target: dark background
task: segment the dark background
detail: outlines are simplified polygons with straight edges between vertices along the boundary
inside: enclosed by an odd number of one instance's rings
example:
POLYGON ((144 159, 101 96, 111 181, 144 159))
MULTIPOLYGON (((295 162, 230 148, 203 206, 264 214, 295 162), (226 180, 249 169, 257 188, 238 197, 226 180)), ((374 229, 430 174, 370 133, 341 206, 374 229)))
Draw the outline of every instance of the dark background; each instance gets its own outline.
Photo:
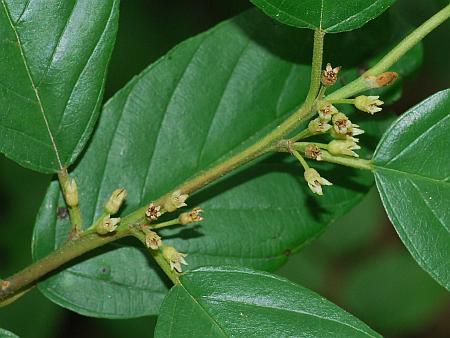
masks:
MULTIPOLYGON (((356 209, 342 220, 330 227, 328 231, 300 254, 292 257, 279 273, 318 292, 366 322, 387 337, 450 337, 450 296, 418 267, 399 240, 383 210, 376 192, 372 191, 356 209)), ((131 78, 182 40, 203 31, 251 6, 246 0, 122 0, 118 37, 110 68, 105 101, 131 78)), ((151 337, 154 329, 155 317, 116 321, 87 318, 58 307, 33 290, 16 303, 0 310, 0 327, 8 329, 25 338, 80 337, 151 337)), ((0 275, 5 276, 30 263, 30 241, 34 219, 51 177, 24 169, 0 155, 0 275)), ((406 83, 403 99, 392 108, 399 114, 438 90, 450 87, 450 24, 446 23, 425 40, 424 66, 406 83)), ((447 4, 446 0, 398 0, 394 8, 410 23, 416 26, 447 4)))

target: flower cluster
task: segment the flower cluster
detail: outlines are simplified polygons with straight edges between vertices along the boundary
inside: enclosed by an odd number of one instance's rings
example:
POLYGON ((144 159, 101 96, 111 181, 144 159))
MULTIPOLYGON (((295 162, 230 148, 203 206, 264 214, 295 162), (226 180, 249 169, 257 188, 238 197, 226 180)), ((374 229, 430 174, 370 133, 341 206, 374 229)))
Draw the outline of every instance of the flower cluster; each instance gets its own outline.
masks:
MULTIPOLYGON (((303 138, 318 135, 327 135, 333 139, 328 144, 318 143, 307 144, 301 148, 306 158, 322 161, 325 157, 335 156, 340 157, 359 157, 356 151, 360 149, 358 136, 365 132, 359 125, 352 122, 349 117, 339 110, 335 105, 344 104, 350 104, 355 106, 359 110, 368 113, 372 115, 382 110, 381 106, 385 103, 379 99, 379 96, 368 96, 362 95, 352 99, 325 99, 324 94, 328 87, 333 86, 337 81, 341 67, 333 67, 328 63, 322 73, 321 82, 322 86, 316 100, 315 109, 318 115, 309 122, 307 129, 296 138, 291 141, 295 142, 303 138)), ((296 151, 289 151, 295 155, 305 169, 304 176, 307 183, 312 192, 319 195, 323 195, 322 186, 327 185, 332 185, 332 183, 324 178, 314 169, 310 168, 302 156, 296 151)), ((396 73, 385 73, 369 81, 375 82, 372 87, 379 87, 392 83, 396 77, 396 73)))
POLYGON ((177 218, 170 220, 154 224, 153 222, 158 220, 162 215, 164 213, 170 213, 175 211, 180 208, 187 206, 186 202, 189 196, 189 195, 177 190, 167 195, 162 201, 153 202, 149 204, 145 212, 145 217, 146 221, 140 226, 139 231, 145 235, 145 237, 141 239, 150 250, 159 251, 172 270, 178 273, 182 273, 182 265, 187 265, 185 258, 188 254, 180 253, 174 248, 164 244, 160 236, 156 233, 156 229, 174 225, 185 225, 202 221, 203 220, 202 213, 204 211, 200 208, 195 208, 189 211, 181 213, 177 218))

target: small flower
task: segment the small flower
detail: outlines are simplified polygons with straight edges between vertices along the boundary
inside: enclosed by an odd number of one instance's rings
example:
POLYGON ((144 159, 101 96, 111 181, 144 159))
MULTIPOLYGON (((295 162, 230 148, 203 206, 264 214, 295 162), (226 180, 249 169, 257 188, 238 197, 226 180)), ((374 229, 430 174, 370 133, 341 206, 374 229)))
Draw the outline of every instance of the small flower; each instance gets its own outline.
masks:
POLYGON ((326 101, 320 101, 318 104, 317 108, 319 116, 322 121, 330 121, 332 117, 332 115, 336 114, 340 111, 330 103, 326 101))
POLYGON ((384 102, 380 100, 379 101, 379 96, 366 96, 362 95, 364 96, 359 96, 355 98, 355 103, 354 103, 356 108, 362 111, 372 114, 372 115, 382 110, 380 106, 384 104, 384 102))
POLYGON ((182 270, 181 264, 186 265, 188 265, 184 258, 184 257, 188 256, 186 254, 180 253, 174 248, 170 246, 163 246, 162 252, 163 256, 170 265, 171 270, 175 270, 181 274, 182 270))
POLYGON ((65 199, 67 206, 72 207, 77 207, 79 202, 78 198, 78 194, 77 185, 75 179, 71 178, 69 178, 65 183, 64 185, 65 199))
POLYGON ((201 215, 201 213, 204 211, 200 208, 194 208, 194 209, 188 212, 180 214, 179 218, 178 219, 180 224, 184 225, 188 224, 202 221, 204 219, 201 215))
POLYGON ((319 118, 317 118, 309 122, 308 127, 309 131, 314 134, 319 133, 324 133, 331 129, 333 127, 325 121, 323 121, 319 118))
POLYGON ((328 145, 328 151, 333 155, 344 155, 356 157, 360 156, 352 150, 358 150, 362 148, 359 145, 352 141, 348 140, 332 140, 328 145))
POLYGON ((176 191, 172 193, 172 194, 166 201, 163 208, 169 212, 172 212, 179 208, 183 207, 188 205, 185 202, 189 196, 188 194, 182 194, 181 191, 176 191))
POLYGON ((111 218, 109 214, 107 216, 103 218, 101 222, 97 224, 96 229, 95 229, 98 234, 103 235, 113 232, 116 230, 120 222, 120 218, 111 218))
POLYGON ((326 66, 326 68, 323 72, 322 76, 321 81, 324 86, 331 86, 335 84, 337 80, 337 76, 341 68, 342 67, 337 67, 333 68, 329 62, 326 66))
POLYGON ((325 179, 321 177, 319 173, 314 169, 313 168, 309 168, 305 170, 304 175, 306 181, 307 181, 308 185, 312 192, 319 195, 323 195, 322 189, 322 185, 332 185, 332 183, 325 179))
POLYGON ((332 120, 334 128, 334 129, 338 134, 347 135, 347 134, 352 126, 351 122, 346 115, 342 113, 338 113, 333 116, 332 120))
POLYGON ((161 238, 156 232, 148 230, 145 235, 145 243, 147 247, 153 250, 158 250, 162 245, 162 243, 161 238))
MULTIPOLYGON (((347 135, 351 137, 363 134, 364 130, 360 129, 360 126, 351 122, 346 115, 342 113, 338 113, 333 116, 332 120, 334 129, 331 131, 331 135, 336 138, 341 139, 345 139, 347 135)), ((352 139, 356 142, 358 142, 358 139, 352 139)))
POLYGON ((111 195, 108 201, 105 206, 105 212, 111 214, 116 214, 119 210, 123 203, 127 197, 127 192, 124 188, 119 188, 114 191, 111 195))
POLYGON ((308 144, 305 149, 305 155, 307 158, 314 159, 318 161, 321 161, 322 159, 322 153, 320 148, 313 144, 308 144))
POLYGON ((154 203, 150 203, 145 213, 146 216, 149 220, 154 221, 158 219, 161 215, 162 213, 160 212, 161 208, 161 206, 159 205, 155 205, 154 203))

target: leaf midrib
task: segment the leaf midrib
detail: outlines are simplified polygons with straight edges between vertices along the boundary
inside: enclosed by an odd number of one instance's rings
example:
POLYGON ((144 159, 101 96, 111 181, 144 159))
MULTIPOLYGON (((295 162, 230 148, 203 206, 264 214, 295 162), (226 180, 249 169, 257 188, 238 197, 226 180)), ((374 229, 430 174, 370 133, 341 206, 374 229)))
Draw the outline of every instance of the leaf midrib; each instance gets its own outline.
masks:
MULTIPOLYGON (((238 301, 232 300, 225 300, 218 298, 206 296, 201 296, 201 298, 214 300, 215 301, 227 302, 236 303, 248 306, 252 306, 281 311, 285 311, 292 312, 300 314, 307 315, 337 323, 341 325, 349 327, 366 335, 370 337, 377 338, 377 336, 374 336, 369 333, 362 330, 349 324, 335 320, 331 318, 327 318, 318 316, 314 314, 302 311, 296 311, 288 310, 278 307, 263 306, 259 304, 250 304, 238 301)), ((264 273, 252 273, 245 271, 237 270, 239 271, 226 270, 222 271, 213 269, 213 273, 240 273, 247 274, 253 276, 259 276, 267 278, 273 279, 280 282, 286 283, 292 286, 298 287, 297 285, 289 281, 286 281, 275 276, 268 275, 264 273)), ((216 322, 215 320, 209 313, 205 308, 188 290, 183 284, 183 281, 180 285, 195 302, 195 303, 199 305, 214 322, 216 322)), ((193 274, 197 272, 195 271, 190 273, 193 274)), ((219 325, 220 329, 222 327, 219 325)))
POLYGON ((180 289, 181 287, 192 300, 194 304, 198 305, 202 311, 206 314, 207 318, 209 318, 211 322, 217 326, 220 330, 222 333, 224 337, 229 337, 226 333, 224 329, 220 324, 195 297, 191 294, 183 284, 180 284, 180 289))
POLYGON ((407 171, 386 167, 385 167, 381 165, 374 165, 375 171, 378 169, 389 171, 396 173, 403 176, 409 176, 421 180, 429 181, 436 184, 441 185, 445 187, 450 186, 450 182, 446 181, 446 179, 442 179, 442 180, 426 176, 421 175, 418 173, 412 173, 407 171))
POLYGON ((283 312, 293 313, 301 315, 308 316, 331 322, 336 323, 343 326, 349 327, 370 337, 377 338, 376 336, 371 335, 364 331, 347 323, 332 319, 332 318, 323 317, 315 314, 303 311, 298 311, 291 309, 287 309, 276 306, 268 306, 260 304, 254 303, 247 303, 237 300, 233 299, 233 300, 217 298, 218 297, 205 296, 201 296, 202 299, 204 299, 222 303, 238 304, 250 307, 255 307, 265 309, 273 310, 283 312))
POLYGON ((32 77, 28 63, 25 55, 20 37, 16 28, 12 20, 11 15, 7 6, 5 0, 1 0, 4 10, 9 22, 11 28, 16 38, 18 46, 24 66, 26 72, 29 79, 38 104, 39 108, 41 114, 53 148, 60 169, 64 169, 63 168, 59 153, 55 140, 50 128, 49 124, 39 93, 38 89, 32 77))
MULTIPOLYGON (((363 11, 358 12, 353 15, 334 25, 327 28, 326 30, 328 31, 332 31, 339 28, 341 26, 348 22, 354 18, 369 10, 374 6, 382 0, 377 0, 368 7, 367 7, 362 10, 363 11)), ((323 2, 323 0, 322 0, 322 4, 323 2)))

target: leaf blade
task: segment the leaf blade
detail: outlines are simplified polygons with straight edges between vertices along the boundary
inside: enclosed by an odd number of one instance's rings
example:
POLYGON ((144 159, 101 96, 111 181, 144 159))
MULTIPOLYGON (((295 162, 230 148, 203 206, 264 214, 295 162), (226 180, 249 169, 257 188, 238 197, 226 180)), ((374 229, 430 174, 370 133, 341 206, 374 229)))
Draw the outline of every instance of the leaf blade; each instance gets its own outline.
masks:
POLYGON ((450 91, 446 90, 432 96, 404 114, 386 134, 377 149, 374 157, 375 165, 375 177, 383 202, 390 218, 401 238, 416 261, 443 286, 450 290, 450 269, 447 264, 441 264, 450 260, 450 215, 445 204, 450 195, 450 185, 448 175, 450 164, 445 155, 445 145, 449 135, 446 131, 450 126, 450 119, 446 109, 450 106, 450 91))
POLYGON ((1 328, 0 329, 0 338, 18 338, 18 336, 9 331, 5 330, 1 328))
POLYGON ((381 14, 395 2, 395 0, 367 0, 355 2, 353 1, 344 1, 326 0, 307 2, 301 2, 294 0, 251 0, 251 2, 261 9, 269 16, 285 24, 296 27, 314 29, 320 29, 328 33, 335 33, 353 30, 361 27, 368 22, 381 14))
POLYGON ((111 0, 96 4, 84 1, 69 1, 62 4, 56 0, 51 2, 33 1, 14 1, 2 0, 0 6, 0 18, 6 38, 1 41, 1 46, 5 56, 0 63, 0 68, 5 75, 0 88, 0 129, 2 136, 0 151, 23 166, 46 173, 52 173, 72 163, 83 148, 89 137, 97 117, 102 97, 107 65, 111 54, 117 28, 118 10, 118 0, 111 0))
POLYGON ((376 337, 380 336, 358 320, 316 294, 285 279, 266 273, 245 269, 221 267, 203 267, 181 276, 181 284, 173 287, 162 306, 155 332, 155 337, 182 337, 193 334, 205 334, 208 326, 225 337, 250 335, 255 336, 275 336, 282 332, 286 336, 333 337, 376 337), (191 316, 196 313, 203 313, 202 317, 191 316))

